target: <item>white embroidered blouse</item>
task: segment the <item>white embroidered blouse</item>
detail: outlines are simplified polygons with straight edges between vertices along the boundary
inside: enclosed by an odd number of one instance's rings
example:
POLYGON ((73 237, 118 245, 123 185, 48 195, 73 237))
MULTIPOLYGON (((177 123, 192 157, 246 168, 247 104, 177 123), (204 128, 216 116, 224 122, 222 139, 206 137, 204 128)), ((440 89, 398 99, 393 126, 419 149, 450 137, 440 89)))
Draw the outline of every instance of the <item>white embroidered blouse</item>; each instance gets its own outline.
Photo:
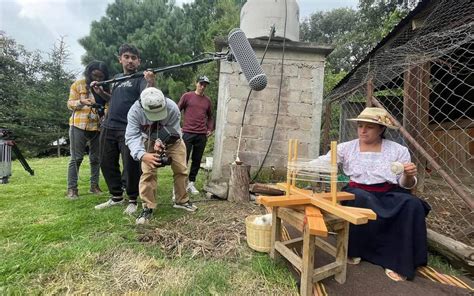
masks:
MULTIPOLYGON (((360 152, 359 145, 359 139, 337 144, 337 162, 342 164, 343 170, 346 175, 350 177, 350 180, 362 184, 370 185, 387 182, 393 184, 399 183, 400 175, 395 175, 390 168, 392 162, 406 163, 411 162, 411 158, 407 148, 395 142, 389 140, 383 139, 382 143, 381 152, 360 152)), ((328 161, 330 157, 330 152, 318 159, 328 161)))

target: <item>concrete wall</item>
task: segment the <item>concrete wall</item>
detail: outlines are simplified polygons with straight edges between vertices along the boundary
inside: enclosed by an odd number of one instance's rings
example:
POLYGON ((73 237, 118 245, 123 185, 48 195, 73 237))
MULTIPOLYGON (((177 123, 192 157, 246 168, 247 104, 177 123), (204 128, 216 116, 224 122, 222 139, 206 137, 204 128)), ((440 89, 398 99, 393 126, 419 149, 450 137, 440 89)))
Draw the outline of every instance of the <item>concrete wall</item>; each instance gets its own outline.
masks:
MULTIPOLYGON (((268 78, 268 86, 260 92, 252 92, 245 116, 239 155, 241 161, 252 166, 251 172, 255 172, 261 164, 269 145, 277 113, 280 81, 282 83, 280 111, 272 146, 270 152, 265 161, 264 167, 273 167, 278 170, 286 170, 288 146, 288 140, 294 138, 299 140, 299 158, 311 158, 319 155, 324 69, 325 56, 331 52, 332 48, 307 43, 295 42, 287 42, 282 80, 281 75, 282 43, 273 43, 266 55, 262 66, 268 78)), ((238 63, 220 62, 218 105, 216 117, 216 125, 213 168, 211 179, 211 183, 218 183, 227 182, 230 176, 230 164, 235 161, 242 117, 247 97, 250 89, 238 63)), ((250 39, 251 44, 260 60, 263 54, 266 43, 255 39, 250 39)))

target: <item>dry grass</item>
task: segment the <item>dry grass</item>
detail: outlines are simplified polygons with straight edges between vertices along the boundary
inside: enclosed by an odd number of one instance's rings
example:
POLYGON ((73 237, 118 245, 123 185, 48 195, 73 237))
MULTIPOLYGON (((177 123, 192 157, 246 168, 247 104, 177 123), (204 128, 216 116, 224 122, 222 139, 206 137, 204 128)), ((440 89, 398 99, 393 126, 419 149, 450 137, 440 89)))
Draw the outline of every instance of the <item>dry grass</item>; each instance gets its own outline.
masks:
POLYGON ((231 285, 234 289, 227 295, 233 295, 237 296, 246 295, 299 295, 298 290, 294 287, 289 286, 286 284, 276 284, 268 280, 264 275, 260 274, 257 277, 255 273, 249 272, 242 272, 235 274, 231 279, 231 285))
POLYGON ((248 215, 262 213, 264 209, 250 204, 235 204, 227 202, 214 202, 199 204, 199 214, 186 214, 176 220, 138 229, 140 233, 139 238, 147 252, 143 252, 118 246, 101 254, 88 254, 79 261, 59 265, 53 273, 41 274, 27 290, 33 293, 47 294, 76 295, 90 294, 95 295, 219 295, 298 295, 294 282, 284 266, 274 265, 267 255, 255 253, 246 246, 244 218, 248 215))
POLYGON ((46 277, 42 277, 38 278, 37 283, 44 294, 63 294, 68 295, 91 294, 106 294, 113 295, 122 294, 136 295, 147 294, 151 291, 159 295, 162 291, 179 290, 189 276, 191 270, 185 267, 167 266, 163 263, 150 256, 137 253, 132 250, 114 250, 95 258, 91 256, 80 265, 77 263, 61 267, 53 274, 46 277))
POLYGON ((249 203, 214 202, 200 205, 199 214, 193 215, 186 215, 177 220, 162 224, 156 228, 143 234, 140 239, 142 242, 158 245, 168 257, 172 258, 181 257, 186 254, 192 258, 199 257, 232 260, 243 256, 245 252, 250 252, 245 246, 245 217, 251 214, 263 213, 263 209, 249 203))

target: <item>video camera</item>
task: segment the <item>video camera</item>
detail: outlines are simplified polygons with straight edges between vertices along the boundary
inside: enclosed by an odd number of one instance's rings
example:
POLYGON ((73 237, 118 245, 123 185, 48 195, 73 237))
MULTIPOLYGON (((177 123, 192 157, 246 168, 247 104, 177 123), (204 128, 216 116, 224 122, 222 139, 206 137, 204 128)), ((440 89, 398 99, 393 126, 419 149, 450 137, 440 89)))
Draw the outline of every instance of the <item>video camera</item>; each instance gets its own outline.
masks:
POLYGON ((13 135, 13 132, 10 130, 4 128, 0 128, 0 139, 9 140, 11 140, 13 135))
POLYGON ((97 112, 101 118, 105 113, 105 106, 101 104, 96 103, 92 103, 94 104, 88 105, 92 108, 97 110, 97 112))
MULTIPOLYGON (((165 149, 166 147, 175 143, 181 138, 178 132, 172 128, 163 126, 158 130, 158 138, 165 145, 165 149)), ((172 161, 172 158, 166 154, 165 150, 158 155, 161 165, 157 166, 158 167, 163 167, 169 165, 171 165, 172 161)))
POLYGON ((172 161, 172 158, 165 153, 167 152, 161 152, 158 156, 158 160, 160 163, 160 165, 156 166, 158 168, 168 166, 166 165, 171 165, 172 161))

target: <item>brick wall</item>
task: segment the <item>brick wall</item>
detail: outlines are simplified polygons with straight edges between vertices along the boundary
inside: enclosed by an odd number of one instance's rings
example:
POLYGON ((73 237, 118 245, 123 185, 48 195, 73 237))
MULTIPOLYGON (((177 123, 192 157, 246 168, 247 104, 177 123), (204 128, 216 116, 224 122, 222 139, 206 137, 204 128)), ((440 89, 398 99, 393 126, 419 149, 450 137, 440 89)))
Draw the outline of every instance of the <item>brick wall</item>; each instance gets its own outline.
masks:
MULTIPOLYGON (((262 66, 268 78, 267 88, 259 92, 252 92, 245 117, 239 156, 240 160, 252 166, 251 172, 255 172, 261 164, 269 145, 277 112, 280 82, 282 83, 280 111, 273 142, 270 152, 263 167, 273 167, 278 170, 286 170, 288 140, 292 138, 300 139, 299 157, 304 158, 317 157, 319 153, 324 67, 325 57, 331 52, 332 48, 309 43, 295 42, 287 42, 283 72, 283 80, 281 81, 282 44, 275 41, 269 48, 262 66)), ((225 61, 220 63, 218 104, 216 118, 216 127, 213 168, 211 182, 227 182, 230 175, 230 165, 235 159, 242 116, 249 90, 248 84, 238 64, 225 61)), ((250 41, 260 62, 266 42, 254 39, 250 41)), ((223 50, 226 50, 224 41, 222 44, 223 50)), ((215 43, 219 48, 219 41, 215 43)))

